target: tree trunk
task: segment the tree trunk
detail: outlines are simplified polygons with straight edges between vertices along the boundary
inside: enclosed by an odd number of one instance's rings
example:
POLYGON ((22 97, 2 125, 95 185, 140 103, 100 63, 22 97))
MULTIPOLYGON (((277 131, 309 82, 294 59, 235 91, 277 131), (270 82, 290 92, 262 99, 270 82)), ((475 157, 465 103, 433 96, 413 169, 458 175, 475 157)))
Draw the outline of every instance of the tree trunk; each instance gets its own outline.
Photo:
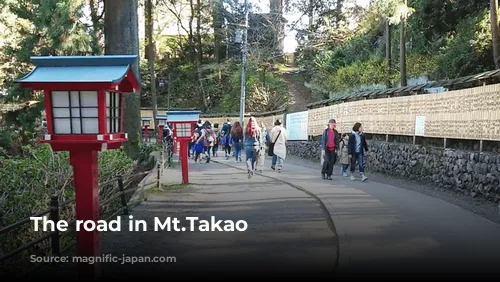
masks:
MULTIPOLYGON (((406 59, 406 17, 402 17, 400 25, 400 71, 401 87, 407 86, 407 80, 406 59)), ((405 3, 406 5, 406 0, 405 3)))
POLYGON ((343 18, 342 13, 343 4, 344 0, 337 0, 336 7, 336 16, 335 21, 336 19, 336 24, 337 28, 339 28, 340 22, 343 18))
POLYGON ((490 17, 491 25, 492 37, 492 41, 493 57, 496 69, 500 69, 500 34, 498 20, 498 0, 490 0, 490 17))
POLYGON ((102 48, 100 45, 99 39, 101 38, 101 33, 99 29, 99 18, 97 14, 98 8, 98 2, 96 6, 95 0, 89 0, 90 13, 91 17, 92 25, 92 31, 91 35, 92 41, 92 47, 91 45, 93 55, 100 55, 102 52, 102 48))
POLYGON ((392 44, 391 39, 392 41, 391 34, 391 27, 389 22, 387 19, 386 24, 386 51, 387 71, 387 81, 386 83, 388 88, 392 87, 391 79, 392 67, 392 44))
MULTIPOLYGON (((106 11, 104 28, 105 38, 105 54, 110 55, 139 55, 138 16, 138 0, 107 1, 105 2, 105 11, 106 11)), ((125 150, 129 156, 136 159, 139 149, 139 140, 141 128, 140 123, 140 97, 139 93, 125 94, 125 102, 123 127, 123 132, 128 133, 129 141, 124 144, 125 150)), ((131 66, 133 70, 137 75, 140 80, 139 63, 138 61, 131 66)))
POLYGON ((222 0, 214 0, 212 4, 212 15, 214 34, 214 54, 215 60, 218 65, 218 79, 220 84, 222 80, 222 74, 220 64, 222 61, 221 47, 222 37, 223 36, 222 32, 222 11, 223 7, 222 4, 222 0))
MULTIPOLYGON (((201 93, 205 108, 205 110, 208 110, 209 105, 204 88, 203 83, 203 76, 201 68, 202 58, 203 60, 203 54, 201 36, 201 1, 197 0, 196 7, 196 25, 197 23, 196 30, 196 43, 197 47, 195 47, 193 35, 191 35, 192 49, 196 53, 195 60, 197 72, 197 76, 201 93)), ((190 31, 192 34, 192 24, 194 17, 194 9, 193 0, 190 0, 191 13, 190 22, 190 31)))
POLYGON ((188 28, 189 28, 188 39, 189 45, 192 53, 191 60, 192 58, 195 62, 196 60, 196 48, 194 42, 193 26, 193 22, 195 17, 195 11, 194 7, 193 0, 189 0, 190 9, 191 15, 190 13, 188 28))
POLYGON ((283 47, 284 35, 283 16, 283 0, 270 0, 270 11, 273 21, 274 31, 275 29, 274 41, 275 45, 273 49, 279 54, 282 53, 283 47))
POLYGON ((200 63, 201 64, 203 60, 202 38, 201 35, 201 0, 197 0, 196 16, 197 20, 196 32, 197 42, 197 46, 198 52, 197 50, 198 59, 200 63))
POLYGON ((146 0, 146 18, 147 32, 146 36, 147 40, 148 59, 151 82, 150 84, 152 100, 153 116, 153 120, 154 126, 153 130, 155 131, 159 130, 157 119, 157 103, 156 86, 155 63, 156 52, 155 51, 155 44, 153 36, 154 25, 153 22, 153 5, 152 0, 146 0))
POLYGON ((313 17, 314 13, 314 0, 309 0, 308 9, 308 43, 309 47, 306 48, 306 51, 308 59, 312 61, 314 54, 312 46, 314 38, 313 33, 313 26, 314 22, 313 17))

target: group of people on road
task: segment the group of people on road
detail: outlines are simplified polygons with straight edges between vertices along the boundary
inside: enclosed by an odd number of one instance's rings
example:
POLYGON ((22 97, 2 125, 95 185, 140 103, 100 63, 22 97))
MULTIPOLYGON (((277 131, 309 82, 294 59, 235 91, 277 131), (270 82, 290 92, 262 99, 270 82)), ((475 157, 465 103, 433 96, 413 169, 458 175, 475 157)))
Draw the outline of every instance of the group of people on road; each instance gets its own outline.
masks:
MULTIPOLYGON (((190 145, 189 154, 193 156, 195 162, 201 162, 203 158, 209 163, 212 157, 218 156, 219 146, 224 152, 224 156, 228 161, 232 156, 236 162, 243 162, 242 152, 245 151, 245 160, 249 179, 253 176, 256 171, 263 173, 266 154, 272 157, 271 169, 282 173, 284 159, 286 158, 287 131, 280 119, 276 120, 272 128, 269 132, 264 123, 259 123, 255 117, 250 117, 244 129, 237 120, 233 125, 228 118, 220 130, 218 124, 213 125, 208 121, 203 122, 199 120, 195 128, 190 145)), ((368 147, 361 123, 355 123, 350 133, 338 133, 336 119, 330 119, 327 128, 323 131, 320 143, 321 151, 321 175, 324 180, 332 180, 334 166, 339 158, 341 163, 341 174, 355 181, 354 173, 357 165, 362 181, 366 181, 367 177, 364 173, 364 157, 368 147)))
POLYGON ((354 181, 356 179, 354 175, 357 163, 362 181, 366 181, 367 177, 364 173, 364 156, 366 151, 368 151, 368 147, 361 123, 355 123, 351 131, 353 132, 340 134, 336 128, 336 119, 330 119, 327 127, 323 132, 320 143, 320 145, 322 152, 321 158, 322 165, 321 174, 323 179, 332 180, 333 170, 335 164, 338 158, 338 153, 340 153, 341 169, 341 174, 346 177, 349 176, 347 172, 348 168, 350 171, 350 179, 354 181))
POLYGON ((225 157, 228 161, 232 156, 238 162, 243 162, 242 151, 245 151, 245 160, 247 167, 248 178, 250 178, 254 175, 255 171, 263 172, 266 154, 272 157, 271 169, 281 172, 283 168, 283 163, 286 157, 286 152, 287 132, 280 119, 276 120, 272 129, 268 131, 263 121, 259 123, 255 117, 250 117, 244 129, 238 121, 231 125, 229 118, 223 125, 219 131, 218 124, 214 124, 214 129, 209 121, 202 122, 200 119, 195 128, 189 147, 189 156, 193 155, 195 162, 201 162, 203 156, 208 164, 212 156, 216 157, 219 147, 224 151, 225 157))

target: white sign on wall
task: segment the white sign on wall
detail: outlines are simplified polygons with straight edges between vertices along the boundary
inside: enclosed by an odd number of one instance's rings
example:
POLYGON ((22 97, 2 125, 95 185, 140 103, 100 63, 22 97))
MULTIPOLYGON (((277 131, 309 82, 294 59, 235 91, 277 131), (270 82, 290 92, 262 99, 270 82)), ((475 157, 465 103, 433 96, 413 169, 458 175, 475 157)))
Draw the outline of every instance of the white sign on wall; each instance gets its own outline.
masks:
POLYGON ((308 140, 308 111, 301 112, 293 113, 286 115, 286 126, 288 134, 288 140, 308 140))
POLYGON ((416 116, 415 121, 415 136, 425 136, 425 116, 416 116))

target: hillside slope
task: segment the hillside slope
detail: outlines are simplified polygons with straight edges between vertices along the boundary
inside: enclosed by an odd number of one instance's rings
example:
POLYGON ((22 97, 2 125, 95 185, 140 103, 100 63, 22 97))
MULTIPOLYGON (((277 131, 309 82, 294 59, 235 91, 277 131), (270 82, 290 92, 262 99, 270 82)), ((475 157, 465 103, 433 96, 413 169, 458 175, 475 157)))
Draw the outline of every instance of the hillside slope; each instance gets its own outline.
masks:
POLYGON ((288 87, 290 98, 290 109, 289 107, 290 112, 304 111, 307 110, 307 104, 308 104, 313 102, 313 98, 309 89, 304 86, 304 81, 303 77, 301 73, 296 73, 297 68, 289 67, 285 73, 284 72, 283 77, 288 83, 288 87))

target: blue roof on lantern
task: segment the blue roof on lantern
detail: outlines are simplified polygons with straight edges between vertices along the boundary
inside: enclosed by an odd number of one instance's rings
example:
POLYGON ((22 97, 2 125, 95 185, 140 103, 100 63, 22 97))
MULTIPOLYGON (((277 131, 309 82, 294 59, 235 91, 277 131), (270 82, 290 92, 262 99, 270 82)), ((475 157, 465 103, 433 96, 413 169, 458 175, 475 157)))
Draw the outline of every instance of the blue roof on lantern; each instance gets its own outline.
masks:
MULTIPOLYGON (((138 55, 106 55, 104 56, 49 56, 31 57, 31 61, 35 65, 35 69, 30 73, 15 82, 30 83, 75 83, 79 82, 88 83, 97 83, 101 82, 108 83, 118 83, 123 79, 129 70, 131 65, 137 61, 138 55)), ((140 82, 139 76, 134 73, 136 80, 140 82)))
POLYGON ((167 115, 156 115, 156 119, 167 119, 167 115))
POLYGON ((196 122, 199 120, 200 112, 202 111, 167 111, 167 118, 168 122, 182 122, 191 121, 196 122))
POLYGON ((150 117, 141 117, 141 120, 144 120, 149 121, 153 119, 150 117))

